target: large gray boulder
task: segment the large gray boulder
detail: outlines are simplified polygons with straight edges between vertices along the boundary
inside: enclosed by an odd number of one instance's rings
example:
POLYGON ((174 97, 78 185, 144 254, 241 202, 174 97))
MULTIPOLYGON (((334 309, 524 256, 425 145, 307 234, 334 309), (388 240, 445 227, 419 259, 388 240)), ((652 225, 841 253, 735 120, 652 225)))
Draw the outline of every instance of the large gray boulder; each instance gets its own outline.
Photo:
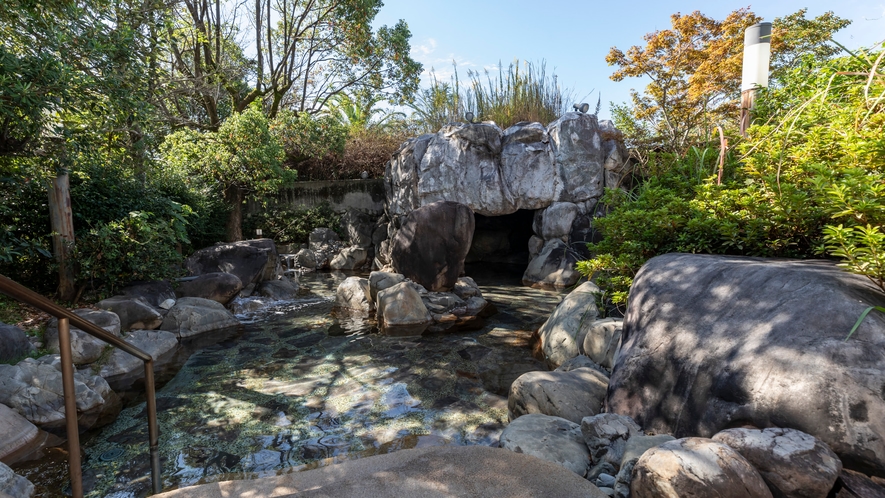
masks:
POLYGON ((112 312, 119 316, 121 331, 137 330, 152 330, 157 328, 161 325, 163 318, 162 314, 154 307, 141 298, 132 298, 125 296, 116 296, 100 301, 95 305, 98 308, 112 312))
POLYGON ((631 291, 618 358, 612 372, 606 410, 630 416, 645 429, 657 432, 708 437, 737 424, 790 427, 812 435, 826 443, 841 459, 845 467, 885 477, 885 314, 871 312, 849 340, 844 339, 866 306, 885 306, 885 297, 863 277, 842 272, 831 262, 782 260, 679 254, 654 257, 638 272, 631 291))
POLYGON ((589 357, 592 361, 610 371, 613 366, 615 354, 620 343, 620 339, 623 327, 623 320, 616 318, 605 318, 593 322, 590 326, 584 338, 580 349, 581 353, 589 357))
POLYGON ((302 248, 295 254, 294 259, 297 266, 306 270, 315 270, 318 266, 317 256, 313 251, 308 248, 302 248))
POLYGON ((7 325, 0 322, 0 363, 5 363, 18 360, 34 351, 34 347, 23 330, 13 325, 7 325))
POLYGON ((35 494, 35 489, 32 483, 25 478, 16 474, 6 465, 0 462, 0 497, 9 498, 32 498, 35 494))
MULTIPOLYGON (((123 337, 126 342, 138 348, 151 356, 155 362, 178 347, 178 338, 174 333, 160 330, 135 330, 123 337)), ((106 379, 112 380, 119 378, 141 377, 144 371, 143 367, 144 363, 138 358, 115 347, 107 361, 100 365, 98 375, 106 379)))
POLYGON ((541 371, 525 373, 512 383, 508 400, 508 415, 511 421, 527 414, 538 413, 560 417, 578 424, 585 417, 595 415, 600 412, 605 398, 608 382, 607 377, 592 368, 578 368, 567 372, 547 372, 541 371))
POLYGON ((243 288, 244 284, 237 275, 231 273, 221 272, 211 272, 200 275, 193 280, 181 283, 176 290, 176 296, 181 297, 194 297, 213 300, 225 305, 229 303, 243 288))
POLYGON ((578 206, 570 202, 555 202, 545 209, 536 211, 534 216, 533 229, 535 233, 545 240, 560 239, 567 239, 572 230, 572 226, 575 219, 578 214, 578 206))
POLYGON ((395 270, 430 291, 446 291, 452 288, 463 271, 466 256, 471 246, 475 224, 473 212, 466 205, 446 201, 429 204, 413 211, 408 215, 393 240, 391 252, 392 264, 395 270))
MULTIPOLYGON (((70 326, 72 356, 74 364, 87 364, 98 360, 108 344, 73 326, 70 326)), ((121 330, 121 322, 119 317, 113 312, 102 310, 94 310, 86 308, 73 310, 74 314, 96 325, 112 335, 119 337, 121 330)), ((53 353, 59 353, 58 319, 53 317, 48 324, 44 335, 47 349, 53 353)))
POLYGON ((166 281, 153 281, 149 282, 141 282, 131 283, 120 291, 122 295, 133 299, 139 299, 154 307, 159 307, 164 302, 170 299, 174 301, 176 297, 175 292, 170 282, 166 281))
POLYGON ((601 413, 581 419, 581 431, 590 453, 593 466, 588 473, 588 478, 596 478, 600 473, 608 471, 609 475, 615 476, 620 467, 621 461, 625 452, 627 442, 631 437, 641 434, 641 428, 629 417, 608 413, 601 413))
POLYGON ((301 292, 300 285, 297 280, 290 277, 284 277, 278 279, 263 281, 257 288, 255 293, 259 296, 267 298, 275 301, 292 300, 296 298, 301 292))
POLYGON ((8 407, 4 404, 0 404, 0 460, 16 452, 33 444, 38 436, 38 431, 37 427, 17 412, 8 407))
MULTIPOLYGON (((330 228, 324 227, 320 227, 314 229, 309 236, 309 250, 313 252, 314 258, 315 269, 328 269, 333 258, 339 253, 341 246, 340 240, 337 233, 330 228)), ((309 258, 304 256, 305 263, 310 263, 309 258)))
POLYGON ((596 293, 601 291, 593 282, 585 282, 570 293, 566 295, 547 320, 538 331, 540 337, 542 350, 549 368, 556 368, 566 361, 579 355, 586 335, 592 328, 599 314, 596 304, 596 293))
MULTIPOLYGON (((623 450, 623 453, 620 457, 620 464, 616 466, 615 485, 614 484, 615 495, 619 498, 630 498, 631 483, 634 476, 633 470, 640 457, 649 450, 665 443, 676 440, 673 436, 666 434, 650 435, 646 435, 641 434, 634 434, 628 438, 623 450)), ((591 470, 595 470, 595 466, 591 470)))
POLYGON ((511 451, 527 454, 562 466, 583 477, 586 475, 590 461, 588 448, 584 443, 580 430, 580 426, 563 418, 541 414, 530 414, 515 419, 505 428, 500 437, 500 446, 511 451))
POLYGON ((556 200, 570 202, 579 202, 599 198, 603 191, 604 164, 606 157, 602 144, 603 138, 595 115, 573 112, 569 112, 549 125, 547 130, 553 147, 558 177, 562 184, 560 195, 556 200))
POLYGON ((692 496, 728 498, 771 498, 772 494, 759 474, 740 454, 723 444, 705 438, 685 438, 662 444, 645 452, 633 468, 632 496, 636 498, 674 498, 692 496))
POLYGON ((504 181, 517 208, 534 210, 546 208, 557 196, 562 187, 556 172, 553 149, 546 128, 538 122, 533 123, 519 123, 506 129, 502 140, 501 169, 504 181))
MULTIPOLYGON (((56 355, 44 357, 38 360, 28 358, 15 365, 0 365, 0 402, 16 411, 41 429, 57 434, 62 434, 65 430, 64 401, 60 358, 56 355)), ((121 405, 120 400, 102 377, 77 372, 73 375, 79 426, 81 431, 102 426, 112 421, 120 411, 121 405)))
POLYGON ((341 215, 340 225, 343 232, 352 245, 364 249, 374 246, 373 235, 377 227, 375 219, 378 217, 365 212, 349 209, 341 215))
POLYGON ((422 205, 418 197, 419 165, 431 141, 437 135, 433 134, 426 134, 421 136, 407 140, 393 156, 386 166, 384 178, 385 182, 385 195, 388 202, 387 212, 391 216, 404 216, 422 205))
POLYGON ((421 335, 433 322, 431 314, 427 309, 418 292, 410 282, 402 282, 393 286, 381 291, 377 295, 377 318, 381 329, 383 333, 396 336, 421 335))
POLYGON ((239 322, 234 315, 221 304, 213 300, 190 297, 186 297, 178 300, 165 317, 161 329, 175 333, 179 339, 183 339, 214 331, 238 326, 239 322))
POLYGON ((570 287, 576 284, 581 276, 574 267, 579 259, 579 254, 571 249, 569 245, 559 239, 547 240, 537 257, 531 260, 523 275, 522 280, 523 285, 539 288, 549 288, 562 289, 570 287))
POLYGON ((599 121, 599 133, 603 139, 603 150, 605 158, 604 166, 604 184, 606 188, 624 188, 629 187, 628 177, 632 169, 629 153, 623 141, 623 135, 620 131, 616 129, 613 122, 609 120, 603 120, 599 121))
POLYGON ((439 201, 449 201, 464 204, 477 213, 487 216, 497 216, 515 212, 516 208, 512 196, 504 182, 500 162, 502 130, 494 124, 473 124, 447 125, 431 139, 418 165, 417 194, 421 207, 439 201))
POLYGON ((251 293, 255 285, 261 281, 275 278, 277 274, 276 269, 279 264, 276 247, 271 239, 259 239, 232 243, 220 244, 195 251, 185 262, 190 275, 197 276, 217 272, 229 273, 238 277, 242 283, 245 290, 251 293))
POLYGON ((826 498, 833 487, 842 470, 841 462, 825 443, 810 435, 793 429, 776 428, 758 429, 736 428, 723 431, 714 436, 713 440, 727 445, 739 453, 758 470, 769 488, 777 498, 826 498))
POLYGON ((364 266, 368 259, 368 252, 364 247, 352 246, 343 249, 330 261, 330 269, 335 270, 353 270, 358 269, 364 266))
POLYGON ((377 300, 377 293, 404 281, 405 281, 405 277, 401 274, 381 271, 374 271, 370 273, 368 281, 369 283, 369 300, 374 304, 377 300))
POLYGON ((441 200, 461 202, 479 214, 486 216, 501 216, 523 209, 542 209, 557 201, 580 203, 598 199, 602 193, 607 171, 613 177, 624 172, 626 153, 621 136, 609 123, 599 123, 594 115, 570 112, 546 127, 538 123, 518 123, 503 132, 492 123, 448 125, 435 134, 426 135, 407 141, 391 158, 385 173, 388 214, 393 218, 404 215, 424 205, 441 200))
POLYGON ((374 304, 369 297, 369 280, 360 277, 352 276, 345 279, 338 287, 336 291, 336 301, 335 306, 337 310, 347 312, 354 312, 368 316, 368 315, 374 308, 374 304))

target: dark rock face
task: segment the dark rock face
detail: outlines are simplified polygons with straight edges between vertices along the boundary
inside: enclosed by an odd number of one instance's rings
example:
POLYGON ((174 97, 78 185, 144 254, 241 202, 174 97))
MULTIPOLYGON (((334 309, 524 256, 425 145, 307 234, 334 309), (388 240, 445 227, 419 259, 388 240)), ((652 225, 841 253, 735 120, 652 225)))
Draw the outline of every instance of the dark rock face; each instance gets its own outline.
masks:
POLYGON ((192 254, 186 261, 186 266, 190 274, 197 276, 217 272, 229 273, 237 276, 245 287, 273 277, 267 277, 266 267, 276 261, 275 246, 272 253, 270 247, 261 247, 251 244, 251 240, 227 244, 221 244, 201 249, 192 254))
POLYGON ((195 297, 213 300, 222 304, 226 304, 238 294, 243 289, 243 284, 239 277, 232 273, 218 272, 204 273, 192 281, 182 283, 176 290, 177 297, 195 297))
POLYGON ((122 290, 122 295, 133 299, 139 298, 154 307, 159 307, 161 303, 169 299, 173 300, 177 297, 169 281, 152 281, 150 282, 144 282, 132 283, 122 290))
POLYGON ((473 211, 465 205, 442 200, 414 210, 407 217, 400 230, 393 239, 391 255, 394 269, 430 291, 446 291, 452 288, 463 271, 466 256, 471 246, 475 225, 473 211))
POLYGON ((129 298, 125 296, 116 296, 103 300, 96 304, 96 307, 115 313, 119 318, 121 325, 121 330, 124 331, 140 329, 151 330, 158 328, 162 322, 163 317, 159 311, 141 298, 129 298))
POLYGON ((7 362, 17 360, 31 352, 34 348, 28 339, 24 331, 15 326, 0 323, 0 362, 7 362))
POLYGON ((624 324, 622 343, 613 370, 607 397, 607 411, 632 417, 645 430, 676 435, 709 437, 724 429, 746 425, 758 427, 787 427, 803 431, 825 442, 841 459, 845 467, 885 477, 885 315, 871 312, 848 342, 845 337, 866 306, 885 306, 885 297, 860 276, 844 273, 829 262, 670 254, 651 259, 636 275, 624 324))

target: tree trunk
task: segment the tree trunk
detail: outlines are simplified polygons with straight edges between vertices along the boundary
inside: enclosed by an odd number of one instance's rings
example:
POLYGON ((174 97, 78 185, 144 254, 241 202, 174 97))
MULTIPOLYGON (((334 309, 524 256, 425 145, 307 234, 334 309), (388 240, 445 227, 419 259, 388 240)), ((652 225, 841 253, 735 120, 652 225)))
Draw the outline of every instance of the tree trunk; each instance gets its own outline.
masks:
POLYGON ((226 228, 226 233, 228 242, 234 242, 243 240, 242 227, 242 204, 244 197, 244 192, 238 185, 230 185, 225 190, 225 202, 228 203, 231 209, 226 228))
POLYGON ((52 182, 49 191, 48 205, 49 205, 51 228, 53 232, 53 248, 59 267, 59 299, 63 301, 73 301, 76 296, 76 292, 73 268, 69 257, 69 253, 75 241, 73 225, 69 184, 69 176, 67 170, 61 170, 52 182))

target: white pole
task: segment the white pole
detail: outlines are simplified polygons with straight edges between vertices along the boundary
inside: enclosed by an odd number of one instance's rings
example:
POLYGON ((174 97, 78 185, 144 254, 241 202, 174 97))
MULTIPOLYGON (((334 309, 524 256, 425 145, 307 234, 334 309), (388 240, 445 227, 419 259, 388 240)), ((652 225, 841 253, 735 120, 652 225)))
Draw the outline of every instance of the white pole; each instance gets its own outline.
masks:
POLYGON ((746 131, 750 123, 750 111, 754 105, 756 89, 768 87, 769 75, 771 31, 771 22, 762 22, 746 28, 744 46, 741 91, 741 109, 740 130, 742 135, 746 137, 746 131))

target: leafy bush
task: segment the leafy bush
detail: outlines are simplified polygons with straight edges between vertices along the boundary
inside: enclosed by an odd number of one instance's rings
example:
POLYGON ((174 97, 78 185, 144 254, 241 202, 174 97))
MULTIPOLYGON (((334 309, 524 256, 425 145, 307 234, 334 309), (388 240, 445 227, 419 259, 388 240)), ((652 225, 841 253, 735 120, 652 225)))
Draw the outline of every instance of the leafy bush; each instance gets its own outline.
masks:
POLYGON ((751 127, 748 139, 738 146, 743 157, 731 159, 724 184, 718 186, 713 177, 699 181, 700 175, 694 174, 698 153, 680 157, 652 154, 647 171, 654 175, 630 194, 610 190, 603 201, 610 209, 608 216, 595 222, 604 237, 600 243, 588 245, 594 258, 578 263, 578 269, 588 277, 595 275, 613 303, 624 303, 634 274, 647 259, 669 251, 777 257, 812 257, 826 253, 843 259, 841 266, 850 271, 865 275, 885 290, 885 142, 882 131, 885 120, 885 86, 879 70, 882 54, 862 54, 823 62, 808 58, 802 66, 784 76, 781 83, 761 95, 756 119, 764 124, 751 127))
POLYGON ((324 227, 333 229, 339 236, 343 236, 340 226, 340 216, 333 211, 328 203, 324 203, 308 208, 289 209, 271 212, 266 210, 246 217, 244 224, 248 233, 254 233, 254 229, 262 229, 264 236, 272 238, 276 242, 281 244, 300 243, 308 243, 309 235, 315 228, 324 227))
POLYGON ((347 127, 338 122, 334 117, 327 115, 316 116, 306 112, 296 113, 285 109, 271 122, 270 127, 273 134, 284 148, 287 162, 296 167, 302 162, 313 159, 322 159, 330 154, 343 152, 348 131, 347 127))
POLYGON ((167 218, 159 217, 151 213, 134 211, 124 218, 106 223, 100 223, 79 236, 72 255, 77 263, 77 279, 81 285, 112 292, 121 285, 136 280, 157 280, 178 276, 181 272, 182 256, 176 249, 189 242, 186 231, 186 220, 191 211, 188 207, 178 205, 178 212, 167 218))

